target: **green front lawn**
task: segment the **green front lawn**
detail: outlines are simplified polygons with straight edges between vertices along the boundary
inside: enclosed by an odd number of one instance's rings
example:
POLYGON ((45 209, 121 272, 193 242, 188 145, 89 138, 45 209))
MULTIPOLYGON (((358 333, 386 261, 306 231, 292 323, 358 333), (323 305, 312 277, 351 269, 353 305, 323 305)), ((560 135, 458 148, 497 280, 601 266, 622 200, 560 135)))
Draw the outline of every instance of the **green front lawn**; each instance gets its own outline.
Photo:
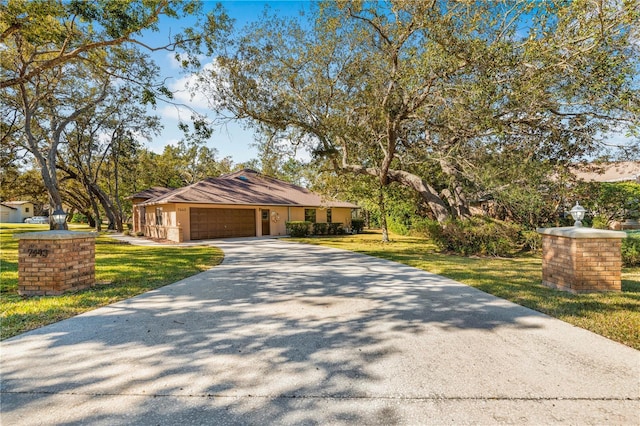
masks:
POLYGON ((395 261, 448 277, 497 296, 544 313, 640 350, 640 268, 623 268, 622 293, 599 293, 576 295, 551 289, 541 285, 541 259, 539 255, 527 255, 514 258, 489 258, 467 257, 438 253, 435 245, 425 238, 393 236, 391 243, 381 243, 380 233, 368 233, 351 236, 291 239, 295 241, 330 246, 395 261))
MULTIPOLYGON (((48 225, 1 224, 0 232, 0 338, 4 339, 117 301, 125 299, 174 282, 208 269, 220 263, 224 257, 222 251, 214 247, 141 247, 119 242, 102 235, 96 239, 96 280, 98 285, 92 289, 56 296, 24 298, 17 294, 18 278, 18 241, 11 236, 16 233, 48 230, 48 225)), ((85 227, 75 226, 72 230, 91 230, 85 227)))

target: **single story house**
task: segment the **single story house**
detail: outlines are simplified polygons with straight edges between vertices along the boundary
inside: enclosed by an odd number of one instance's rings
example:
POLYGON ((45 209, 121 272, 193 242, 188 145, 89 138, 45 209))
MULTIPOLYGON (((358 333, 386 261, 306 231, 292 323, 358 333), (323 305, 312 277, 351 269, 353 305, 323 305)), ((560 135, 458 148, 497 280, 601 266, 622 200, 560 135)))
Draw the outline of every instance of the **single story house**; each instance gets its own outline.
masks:
POLYGON ((23 223, 25 219, 33 217, 34 207, 33 203, 26 201, 7 201, 3 202, 0 202, 0 222, 5 223, 23 223))
POLYGON ((173 189, 155 187, 132 195, 133 211, 133 232, 143 232, 145 236, 179 242, 205 239, 286 235, 286 221, 307 221, 321 223, 341 223, 347 230, 351 225, 352 212, 359 206, 348 202, 330 200, 305 188, 264 175, 249 169, 240 171, 214 178, 209 178, 183 188, 173 189))

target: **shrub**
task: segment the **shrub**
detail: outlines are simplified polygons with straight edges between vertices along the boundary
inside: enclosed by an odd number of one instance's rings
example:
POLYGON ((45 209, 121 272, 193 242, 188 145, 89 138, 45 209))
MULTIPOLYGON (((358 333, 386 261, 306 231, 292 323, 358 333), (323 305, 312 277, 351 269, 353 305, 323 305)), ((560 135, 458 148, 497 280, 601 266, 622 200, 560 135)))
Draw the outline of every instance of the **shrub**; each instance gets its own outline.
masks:
POLYGON ((624 267, 633 267, 640 266, 640 234, 635 235, 630 233, 627 238, 623 239, 622 243, 621 254, 624 267))
POLYGON ((411 234, 416 235, 423 235, 430 236, 438 234, 440 231, 440 224, 435 220, 429 218, 413 217, 412 220, 411 230, 411 234))
POLYGON ((519 241, 522 245, 522 249, 536 252, 541 250, 542 246, 542 237, 537 231, 529 230, 522 230, 519 237, 519 241))
POLYGON ((599 216, 594 216, 592 220, 592 227, 598 229, 608 229, 608 220, 603 216, 597 215, 599 216))
POLYGON ((332 235, 340 235, 344 234, 344 228, 342 223, 329 223, 328 226, 328 233, 332 235))
POLYGON ((388 224, 388 229, 392 232, 396 234, 405 236, 409 234, 410 230, 406 223, 394 217, 390 217, 387 222, 388 224))
POLYGON ((521 228, 517 225, 485 218, 473 218, 466 220, 452 220, 442 225, 426 222, 424 226, 428 234, 442 250, 451 251, 464 255, 510 256, 521 247, 520 238, 521 228))
POLYGON ((305 221, 291 221, 286 223, 286 230, 289 235, 293 237, 306 237, 309 233, 311 222, 305 221))
POLYGON ((313 234, 316 235, 323 235, 327 234, 328 224, 326 223, 313 223, 313 234))
POLYGON ((74 213, 70 221, 70 222, 75 223, 87 223, 88 219, 87 218, 84 214, 78 213, 74 213))
POLYGON ((358 234, 356 233, 361 233, 364 227, 364 220, 362 219, 353 219, 352 218, 351 223, 352 232, 358 234))

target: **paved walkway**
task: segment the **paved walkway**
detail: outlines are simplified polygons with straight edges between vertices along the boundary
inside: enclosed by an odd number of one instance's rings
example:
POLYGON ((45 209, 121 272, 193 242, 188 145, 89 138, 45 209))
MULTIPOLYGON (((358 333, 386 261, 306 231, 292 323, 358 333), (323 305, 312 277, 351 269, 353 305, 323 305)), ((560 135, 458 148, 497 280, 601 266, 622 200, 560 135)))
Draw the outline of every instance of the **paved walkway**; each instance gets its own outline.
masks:
POLYGON ((218 424, 370 424, 640 424, 640 352, 599 336, 439 276, 391 262, 332 249, 273 240, 216 242, 227 254, 221 266, 169 286, 1 342, 2 425, 71 424, 218 424))

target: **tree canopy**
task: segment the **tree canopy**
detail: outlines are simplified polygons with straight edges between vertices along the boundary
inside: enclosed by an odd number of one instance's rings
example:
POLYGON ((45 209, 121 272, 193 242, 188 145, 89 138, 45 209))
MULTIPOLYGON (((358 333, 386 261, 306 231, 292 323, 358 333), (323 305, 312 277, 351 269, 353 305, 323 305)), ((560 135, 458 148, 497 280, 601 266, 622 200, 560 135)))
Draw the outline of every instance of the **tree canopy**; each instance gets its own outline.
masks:
MULTIPOLYGON (((469 197, 482 193, 509 194, 508 188, 527 182, 528 190, 539 190, 526 174, 532 163, 548 177, 558 166, 612 153, 604 138, 613 131, 637 135, 640 107, 637 77, 640 63, 639 9, 636 2, 581 1, 567 2, 508 1, 488 2, 414 1, 397 0, 381 2, 345 1, 320 3, 306 21, 268 16, 244 29, 216 58, 216 64, 201 75, 200 88, 208 95, 215 110, 225 111, 281 137, 307 146, 317 158, 325 158, 337 172, 373 175, 381 188, 396 183, 416 190, 436 220, 469 216, 469 197)), ((626 149, 637 148, 638 137, 626 149)))
POLYGON ((222 33, 228 29, 229 20, 219 7, 207 15, 202 14, 202 3, 193 0, 175 1, 163 0, 109 1, 55 0, 33 1, 10 0, 0 4, 0 71, 2 122, 3 164, 14 161, 24 149, 34 158, 48 193, 51 209, 62 209, 62 199, 58 171, 64 171, 63 179, 76 179, 88 192, 88 198, 97 197, 110 218, 110 226, 122 227, 122 222, 106 190, 97 185, 98 171, 105 160, 123 152, 123 144, 135 134, 141 137, 158 126, 153 117, 147 117, 140 109, 134 111, 126 104, 155 104, 157 97, 172 98, 171 92, 158 80, 159 71, 146 52, 162 49, 176 52, 185 63, 197 64, 200 53, 210 52, 222 33), (158 19, 163 15, 173 19, 192 14, 198 18, 198 32, 191 28, 172 36, 159 46, 150 46, 142 41, 142 31, 158 31, 158 19), (109 142, 101 142, 100 138, 108 138, 109 142))

